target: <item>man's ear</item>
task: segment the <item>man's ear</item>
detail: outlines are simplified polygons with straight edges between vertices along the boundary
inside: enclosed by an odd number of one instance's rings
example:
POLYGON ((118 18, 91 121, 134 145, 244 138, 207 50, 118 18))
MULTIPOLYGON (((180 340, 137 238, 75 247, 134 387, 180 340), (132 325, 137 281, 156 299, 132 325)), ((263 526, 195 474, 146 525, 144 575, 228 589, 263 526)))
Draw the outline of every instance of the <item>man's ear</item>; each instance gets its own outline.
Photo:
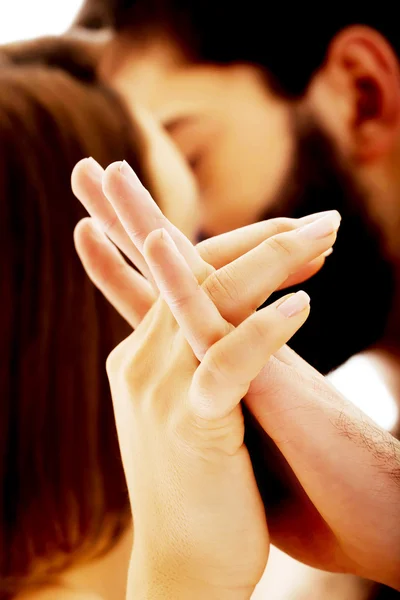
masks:
POLYGON ((320 99, 325 98, 325 107, 321 105, 317 107, 329 127, 329 120, 342 119, 340 135, 346 140, 347 149, 355 159, 363 162, 377 159, 389 153, 399 139, 400 131, 400 63, 388 41, 375 30, 365 26, 352 26, 336 35, 331 44, 324 64, 316 79, 334 93, 318 95, 320 99), (324 115, 324 110, 330 113, 324 115), (335 104, 337 112, 335 116, 335 104))

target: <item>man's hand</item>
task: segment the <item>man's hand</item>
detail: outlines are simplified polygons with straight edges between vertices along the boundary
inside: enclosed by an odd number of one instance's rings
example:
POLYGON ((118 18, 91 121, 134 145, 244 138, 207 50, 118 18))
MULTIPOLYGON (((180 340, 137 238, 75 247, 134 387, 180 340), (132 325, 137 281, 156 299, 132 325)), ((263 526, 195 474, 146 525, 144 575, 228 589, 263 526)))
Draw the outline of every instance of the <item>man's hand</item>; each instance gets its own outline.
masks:
POLYGON ((284 550, 306 563, 325 569, 350 572, 400 589, 400 443, 387 432, 379 427, 360 410, 347 400, 320 374, 286 346, 272 358, 246 398, 246 403, 252 413, 277 446, 313 507, 304 504, 300 512, 294 495, 287 495, 283 519, 279 507, 275 506, 269 520, 272 540, 284 550), (313 509, 317 509, 320 519, 316 517, 313 509))

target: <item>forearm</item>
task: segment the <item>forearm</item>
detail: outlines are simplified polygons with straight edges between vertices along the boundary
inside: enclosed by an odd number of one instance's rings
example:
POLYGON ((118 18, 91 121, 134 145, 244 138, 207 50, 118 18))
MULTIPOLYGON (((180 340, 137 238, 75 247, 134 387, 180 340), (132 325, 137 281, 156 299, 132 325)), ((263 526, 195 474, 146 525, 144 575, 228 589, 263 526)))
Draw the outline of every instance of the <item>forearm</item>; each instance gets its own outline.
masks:
POLYGON ((164 565, 162 570, 157 568, 144 566, 141 567, 137 564, 131 566, 126 600, 250 600, 255 588, 237 589, 228 589, 216 586, 204 581, 192 579, 179 574, 174 568, 168 569, 164 565))
POLYGON ((169 581, 167 578, 163 581, 153 579, 145 581, 136 579, 130 581, 128 588, 127 600, 250 600, 254 590, 227 590, 219 588, 214 588, 207 585, 192 584, 191 586, 188 582, 169 581))
POLYGON ((176 584, 169 586, 161 586, 155 585, 150 582, 148 585, 142 585, 138 586, 134 585, 129 587, 130 592, 127 596, 127 600, 250 600, 253 593, 234 591, 228 591, 217 589, 210 589, 209 587, 199 588, 179 586, 176 584))

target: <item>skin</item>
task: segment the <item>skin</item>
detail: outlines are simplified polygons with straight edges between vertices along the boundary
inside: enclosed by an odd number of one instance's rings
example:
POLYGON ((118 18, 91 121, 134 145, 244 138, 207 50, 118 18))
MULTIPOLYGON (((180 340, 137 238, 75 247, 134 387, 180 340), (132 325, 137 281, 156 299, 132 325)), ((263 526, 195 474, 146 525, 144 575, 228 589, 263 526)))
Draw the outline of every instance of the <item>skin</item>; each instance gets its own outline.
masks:
MULTIPOLYGON (((194 216, 185 231, 193 240, 200 229, 210 234, 229 228, 257 220, 262 212, 276 203, 276 192, 285 177, 293 148, 293 134, 290 127, 292 105, 275 96, 266 88, 257 71, 243 66, 206 73, 188 62, 170 40, 163 40, 164 45, 157 57, 158 71, 153 71, 151 66, 156 64, 151 42, 140 48, 125 44, 129 51, 122 55, 117 42, 102 67, 104 75, 124 94, 129 103, 133 97, 151 110, 166 128, 193 168, 194 177, 200 185, 199 201, 195 199, 189 212, 194 216), (193 96, 193 90, 202 90, 205 80, 216 83, 219 78, 229 87, 232 111, 222 104, 220 88, 214 86, 207 96, 203 91, 203 99, 193 96), (245 104, 258 114, 257 124, 263 125, 263 138, 258 140, 252 127, 247 122, 237 123, 239 114, 245 113, 239 108, 245 104), (257 147, 257 154, 278 156, 277 164, 264 180, 265 159, 261 165, 252 152, 253 147, 257 147), (246 148, 246 155, 253 158, 244 168, 241 154, 229 150, 232 146, 246 148), (196 117, 196 124, 187 122, 177 128, 169 125, 193 113, 196 117), (193 164, 193 157, 201 153, 203 167, 193 164), (252 208, 246 215, 237 212, 243 206, 252 208), (143 66, 146 61, 148 78, 143 76, 143 66), (164 69, 164 60, 169 56, 169 69, 164 69), (107 64, 113 53, 119 60, 107 64), (246 81, 246 99, 243 98, 243 82, 246 81), (246 197, 237 194, 239 190, 246 190, 246 197), (206 116, 211 119, 214 130, 207 123, 206 116), (226 162, 230 166, 227 172, 222 168, 226 162), (230 139, 230 131, 235 131, 235 139, 230 139), (261 110, 266 112, 261 120, 261 110), (172 47, 173 57, 168 53, 172 47)), ((325 65, 314 78, 306 97, 296 104, 296 109, 317 117, 348 163, 355 178, 369 192, 364 198, 364 208, 377 225, 385 241, 385 251, 397 270, 399 255, 397 233, 399 179, 398 174, 399 145, 398 110, 398 64, 385 40, 365 28, 351 28, 333 41, 325 65), (376 107, 365 116, 359 108, 363 106, 376 107), (372 85, 364 87, 358 83, 366 79, 372 85), (373 97, 383 101, 374 104, 373 97)), ((384 370, 388 373, 394 392, 399 389, 397 339, 389 347, 384 343, 380 352, 384 370)), ((172 220, 179 223, 179 209, 175 208, 172 220)), ((293 376, 298 377, 299 364, 293 370, 293 376)), ((178 204, 171 193, 171 207, 178 204)), ((308 372, 310 384, 315 376, 308 372)), ((292 370, 286 369, 285 374, 289 376, 292 370)))
MULTIPOLYGON (((163 597, 173 589, 176 597, 204 597, 205 587, 209 597, 249 598, 264 569, 268 551, 268 540, 264 512, 243 440, 244 430, 239 402, 254 375, 262 368, 274 347, 278 347, 304 320, 308 313, 308 299, 304 307, 290 318, 281 314, 276 304, 255 314, 239 328, 224 337, 230 327, 209 301, 213 319, 211 335, 197 344, 197 353, 203 355, 201 367, 197 369, 198 363, 181 336, 172 343, 170 335, 178 329, 164 303, 158 301, 132 336, 116 350, 109 359, 108 368, 115 404, 117 424, 127 472, 137 471, 129 486, 135 522, 135 535, 130 588, 134 597, 163 597), (241 377, 222 395, 218 376, 213 365, 219 364, 219 354, 233 351, 241 365, 241 377), (164 514, 166 506, 174 507, 176 493, 187 500, 176 509, 176 516, 164 514), (167 421, 161 414, 151 416, 147 409, 141 414, 140 404, 148 405, 154 402, 154 409, 168 415, 167 421), (177 389, 182 389, 181 400, 172 404, 170 411, 160 397, 177 398, 177 389), (146 469, 139 472, 137 456, 146 447, 146 469), (221 342, 230 341, 209 354, 206 348, 222 336, 221 342), (244 343, 255 350, 247 355, 247 375, 241 349, 244 343), (239 547, 244 543, 243 532, 251 555, 240 556, 239 547), (172 353, 171 362, 165 362, 166 351, 171 345, 178 350, 172 353), (224 520, 217 508, 221 505, 231 506, 224 520), (235 580, 226 585, 226 573, 235 572, 235 580), (219 397, 218 407, 205 401, 211 397, 219 397), (151 500, 139 491, 152 488, 151 500), (138 410, 131 410, 133 396, 138 400, 138 410), (156 421, 160 424, 160 436, 154 436, 156 421), (147 485, 143 479, 144 471, 151 475, 147 485), (210 535, 216 540, 211 551, 209 547, 210 535), (171 556, 179 556, 172 570, 171 556), (134 362, 126 362, 127 353, 131 354, 134 362), (270 335, 259 336, 260 327, 270 335), (256 340, 263 340, 261 354, 256 340), (239 526, 232 529, 232 515, 239 526), (133 422, 138 435, 131 436, 133 422), (161 446, 153 444, 154 437, 159 438, 161 446), (163 473, 158 485, 155 473, 163 473), (179 588, 174 584, 179 572, 179 588), (171 484, 178 477, 178 488, 171 484), (199 521, 199 515, 208 516, 199 521)), ((255 247, 269 264, 274 286, 283 283, 300 262, 305 264, 331 247, 338 222, 337 215, 327 215, 332 222, 329 235, 309 243, 300 256, 305 240, 294 230, 280 234, 255 247), (278 251, 283 258, 281 267, 277 269, 278 251)), ((77 230, 76 241, 81 257, 86 257, 87 242, 91 248, 97 243, 106 251, 105 240, 86 220, 77 230)), ((165 254, 156 237, 140 244, 154 277, 158 279, 158 265, 165 254)), ((175 234, 186 249, 199 276, 205 278, 209 268, 176 229, 175 234)), ((241 274, 249 273, 249 264, 236 260, 241 274)), ((224 379, 238 373, 237 365, 232 363, 224 379)), ((221 288, 221 306, 230 298, 221 288)), ((136 223, 137 241, 142 238, 140 227, 136 223)), ((116 179, 109 182, 111 186, 124 183, 116 179)), ((198 286, 192 275, 191 282, 198 286)), ((232 298, 229 308, 233 310, 232 298)))
POLYGON ((379 198, 371 194, 365 197, 366 207, 377 218, 379 205, 380 225, 387 231, 390 205, 392 211, 399 193, 399 177, 395 167, 400 159, 399 150, 400 128, 398 102, 400 95, 398 61, 388 43, 375 31, 365 27, 351 27, 334 38, 324 65, 312 79, 310 88, 301 100, 286 100, 273 92, 261 70, 251 65, 236 64, 228 66, 206 65, 192 62, 173 39, 158 31, 137 42, 128 35, 121 34, 109 45, 99 68, 101 75, 119 90, 130 106, 144 106, 167 131, 192 169, 200 190, 201 227, 209 236, 251 223, 277 201, 277 192, 290 166, 293 155, 295 136, 291 123, 295 110, 315 117, 349 163, 354 176, 364 187, 374 182, 373 189, 380 192, 379 198), (382 183, 391 184, 383 199, 382 183), (370 87, 360 85, 365 78, 371 83, 370 87))
POLYGON ((191 168, 199 189, 198 215, 194 235, 201 231, 208 235, 214 235, 256 222, 268 203, 277 193, 289 166, 293 144, 290 127, 291 112, 282 101, 268 91, 262 73, 253 66, 238 65, 222 67, 191 64, 171 39, 157 35, 156 39, 150 39, 138 47, 129 39, 128 50, 121 50, 117 42, 109 47, 100 66, 101 75, 120 92, 134 111, 138 105, 144 107, 164 127, 191 168), (245 153, 241 152, 242 147, 250 150, 245 153))
MULTIPOLYGON (((398 502, 400 492, 396 476, 399 466, 399 445, 390 435, 378 428, 350 403, 343 398, 315 371, 285 347, 269 361, 249 387, 246 402, 263 427, 280 449, 307 495, 294 495, 280 513, 269 515, 269 529, 274 543, 301 560, 321 568, 352 573, 399 587, 398 575, 399 571, 398 502), (371 493, 371 480, 374 484, 375 493, 371 493), (332 482, 335 482, 335 494, 332 494, 332 482), (385 494, 378 494, 384 488, 385 494)), ((103 180, 103 203, 109 202, 137 248, 145 253, 148 265, 152 258, 151 236, 146 244, 147 254, 143 244, 145 239, 162 225, 170 232, 186 262, 176 262, 168 252, 168 245, 162 244, 163 235, 156 237, 161 244, 151 269, 152 275, 197 356, 201 357, 207 319, 199 321, 198 286, 194 286, 192 295, 184 285, 184 279, 190 277, 190 267, 201 280, 205 278, 204 264, 198 262, 188 241, 183 242, 181 234, 164 219, 147 193, 129 171, 128 179, 121 174, 121 165, 113 165, 107 170, 103 180)), ((110 299, 121 294, 121 289, 107 284, 107 274, 111 271, 115 253, 114 248, 107 253, 99 237, 94 240, 90 226, 84 224, 78 229, 76 241, 81 258, 89 274, 110 299), (107 259, 99 260, 100 252, 95 250, 97 241, 107 259)), ((236 325, 251 314, 253 272, 246 263, 244 271, 231 271, 222 288, 227 303, 235 299, 231 312, 240 304, 248 308, 237 319, 236 325), (235 276, 240 282, 239 288, 235 282, 235 276)), ((231 369, 235 363, 230 351, 223 351, 222 356, 210 362, 223 372, 219 393, 232 378, 232 370, 228 377, 223 369, 231 369)), ((74 177, 75 193, 87 204, 77 183, 90 176, 89 163, 80 163, 74 177)), ((280 249, 276 256, 283 258, 292 255, 287 244, 273 242, 271 247, 280 249)), ((128 286, 122 292, 133 299, 138 280, 128 286)), ((224 317, 224 304, 214 298, 224 317)), ((133 453, 128 454, 133 465, 133 453)), ((235 264, 243 264, 240 257, 235 264)), ((246 353, 239 355, 243 361, 246 353)), ((254 250, 247 256, 254 257, 254 250)))
MULTIPOLYGON (((356 88, 357 77, 366 73, 364 68, 367 64, 367 75, 371 77, 371 47, 376 58, 376 49, 382 49, 382 40, 374 39, 372 45, 364 30, 360 39, 358 31, 356 45, 356 68, 352 73, 343 71, 346 61, 341 60, 350 50, 347 42, 336 52, 338 46, 334 44, 326 66, 314 81, 308 96, 303 102, 307 109, 315 111, 332 137, 350 161, 355 175, 370 188, 371 194, 366 200, 366 206, 368 211, 378 223, 385 236, 388 253, 394 261, 398 260, 398 251, 396 233, 393 227, 397 220, 398 177, 396 170, 398 154, 396 114, 389 110, 390 118, 385 114, 384 122, 380 122, 378 114, 366 121, 353 118, 357 101, 356 88), (369 53, 359 53, 359 42, 364 48, 366 38, 368 42, 369 53), (357 129, 348 125, 358 123, 357 129)), ((270 141, 264 151, 270 151, 278 141, 282 146, 278 146, 277 174, 269 173, 268 181, 262 179, 261 169, 249 174, 249 178, 260 183, 257 189, 262 190, 262 202, 258 194, 253 194, 254 203, 249 195, 234 202, 237 209, 242 205, 251 206, 251 212, 232 222, 226 220, 228 201, 236 198, 236 192, 240 187, 231 175, 240 172, 244 176, 240 163, 230 162, 229 179, 225 174, 222 181, 207 183, 212 175, 219 170, 208 168, 202 177, 207 178, 202 188, 214 190, 200 195, 200 208, 196 199, 190 212, 194 217, 194 210, 202 215, 199 226, 197 220, 188 218, 187 232, 192 236, 196 236, 200 227, 210 233, 220 232, 221 222, 227 223, 228 228, 257 220, 260 210, 273 203, 272 197, 286 171, 293 143, 290 128, 290 108, 283 102, 258 85, 259 77, 257 71, 253 70, 246 75, 247 88, 251 87, 254 91, 254 95, 249 90, 246 103, 262 97, 262 111, 267 107, 275 116, 272 124, 279 123, 272 139, 266 137, 271 128, 265 127, 264 135, 260 143, 264 140, 270 141), (219 197, 224 200, 224 208, 218 213, 219 197), (214 204, 216 213, 213 217, 210 212, 214 204), (274 182, 270 193, 268 184, 274 182), (279 105, 279 111, 275 109, 275 105, 279 105), (226 186, 232 182, 232 188, 226 186), (250 84, 253 80, 257 85, 250 84)), ((188 111, 181 109, 171 110, 171 116, 162 116, 163 108, 155 108, 154 112, 166 126, 181 150, 190 161, 198 149, 186 148, 188 138, 201 141, 203 135, 208 140, 214 140, 216 135, 215 131, 208 139, 203 129, 197 134, 197 129, 175 130, 169 126, 169 121, 182 113, 186 115, 188 111)), ((374 66, 372 79, 381 91, 391 91, 391 97, 396 96, 396 78, 382 78, 382 72, 374 66)), ((122 71, 118 75, 114 69, 111 77, 122 91, 126 90, 128 100, 132 98, 132 90, 137 91, 137 82, 128 90, 118 81, 122 71)), ((165 103, 158 82, 148 105, 151 109, 159 97, 160 106, 165 103)), ((397 360, 395 355, 390 355, 391 375, 394 380, 394 385, 398 388, 398 380, 396 376, 397 360)), ((245 81, 245 72, 241 66, 237 71, 231 70, 232 78, 240 77, 235 81, 245 81)), ((185 79, 186 73, 181 70, 182 78, 178 87, 180 98, 186 89, 185 79)), ((238 137, 244 141, 246 148, 252 148, 252 139, 238 137)), ((226 147, 222 141, 216 145, 211 141, 208 148, 226 147)), ((249 161, 246 171, 256 165, 258 161, 249 161)), ((389 60, 389 74, 397 70, 389 60)), ((174 208, 176 215, 171 219, 175 222, 179 219, 178 210, 174 208)), ((207 164, 214 164, 212 157, 205 159, 207 164)), ((222 119, 224 111, 220 109, 217 117, 222 119)), ((354 47, 354 38, 350 38, 350 47, 354 47)), ((215 87, 210 95, 218 96, 215 87)), ((200 177, 195 169, 195 177, 200 182, 200 177)), ((236 214, 229 203, 229 212, 236 214)), ((232 83, 230 96, 234 93, 234 87, 232 83)), ((226 125, 227 130, 232 124, 230 120, 226 125)), ((226 114, 237 115, 235 110, 226 114)), ((193 105, 200 106, 195 98, 193 105)), ((145 92, 143 104, 147 105, 145 92)), ((249 190, 248 182, 243 188, 249 190)), ((136 312, 131 305, 129 311, 136 312)), ((177 93, 170 101, 176 100, 177 93)), ((236 131, 236 140, 240 132, 236 131)))
MULTIPOLYGON (((198 186, 197 215, 190 237, 209 236, 254 222, 279 209, 282 195, 286 188, 295 156, 296 134, 293 124, 299 119, 311 119, 321 127, 340 158, 346 165, 355 185, 362 190, 362 209, 371 223, 376 227, 382 241, 382 252, 393 268, 396 288, 392 306, 397 306, 400 254, 398 234, 400 181, 400 73, 398 59, 384 38, 370 28, 354 26, 338 34, 332 41, 323 64, 313 77, 305 95, 297 100, 287 100, 274 92, 261 70, 251 65, 236 64, 221 66, 193 62, 182 50, 176 40, 157 30, 137 40, 127 32, 120 33, 108 46, 99 67, 100 74, 121 93, 132 110, 139 104, 146 108, 166 130, 189 165, 198 186)), ((397 397, 400 387, 398 311, 394 310, 386 319, 388 333, 374 348, 393 394, 397 397)))

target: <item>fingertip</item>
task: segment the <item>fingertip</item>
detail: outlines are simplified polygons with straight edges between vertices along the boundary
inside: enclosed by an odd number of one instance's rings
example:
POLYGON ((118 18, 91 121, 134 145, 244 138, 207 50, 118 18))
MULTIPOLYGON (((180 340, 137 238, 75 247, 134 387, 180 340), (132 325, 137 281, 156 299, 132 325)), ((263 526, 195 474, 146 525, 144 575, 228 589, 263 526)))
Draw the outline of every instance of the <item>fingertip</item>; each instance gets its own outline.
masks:
POLYGON ((75 227, 73 235, 74 235, 74 238, 79 238, 86 234, 86 233, 92 226, 92 219, 89 217, 85 217, 78 222, 75 227))
POLYGON ((71 174, 71 186, 73 194, 78 198, 80 196, 82 188, 82 180, 85 176, 85 158, 76 164, 71 174))
POLYGON ((156 252, 160 251, 165 252, 166 248, 177 250, 176 246, 172 238, 166 229, 160 228, 149 233, 145 240, 143 248, 143 252, 146 257, 153 257, 156 252))
POLYGON ((164 235, 168 232, 163 228, 159 228, 150 232, 147 236, 144 243, 148 246, 158 242, 159 241, 164 239, 164 235))
POLYGON ((309 279, 315 275, 321 270, 325 263, 325 256, 321 254, 321 256, 308 263, 302 267, 297 271, 291 275, 289 277, 278 289, 284 289, 296 285, 305 281, 309 279))
POLYGON ((109 176, 115 173, 119 174, 124 161, 114 161, 107 166, 103 174, 109 176))
POLYGON ((92 182, 100 183, 104 172, 100 164, 96 160, 90 157, 80 160, 75 166, 71 175, 71 185, 73 193, 78 197, 86 190, 88 180, 92 182))
POLYGON ((310 297, 304 290, 300 290, 294 294, 289 295, 279 301, 276 306, 277 310, 286 318, 291 318, 299 315, 303 313, 304 317, 310 310, 310 297))
POLYGON ((99 242, 102 237, 101 233, 95 223, 93 219, 89 217, 85 217, 76 225, 73 233, 74 243, 76 248, 79 254, 79 250, 86 250, 87 248, 94 239, 99 242))
POLYGON ((111 194, 119 193, 119 189, 121 184, 121 174, 120 170, 123 163, 122 161, 116 161, 108 165, 103 174, 102 181, 102 188, 105 195, 107 196, 111 194))
POLYGON ((103 176, 103 189, 104 193, 110 192, 120 194, 127 190, 143 191, 145 189, 136 173, 128 163, 124 160, 122 161, 117 161, 109 165, 106 169, 103 176), (127 183, 129 187, 127 189, 127 183))
POLYGON ((333 252, 333 247, 332 247, 329 249, 325 252, 324 252, 322 256, 324 259, 330 256, 333 252))
POLYGON ((77 223, 74 230, 73 235, 74 245, 77 253, 81 261, 84 262, 84 259, 87 253, 88 239, 90 237, 90 233, 91 221, 90 217, 86 217, 77 223))

